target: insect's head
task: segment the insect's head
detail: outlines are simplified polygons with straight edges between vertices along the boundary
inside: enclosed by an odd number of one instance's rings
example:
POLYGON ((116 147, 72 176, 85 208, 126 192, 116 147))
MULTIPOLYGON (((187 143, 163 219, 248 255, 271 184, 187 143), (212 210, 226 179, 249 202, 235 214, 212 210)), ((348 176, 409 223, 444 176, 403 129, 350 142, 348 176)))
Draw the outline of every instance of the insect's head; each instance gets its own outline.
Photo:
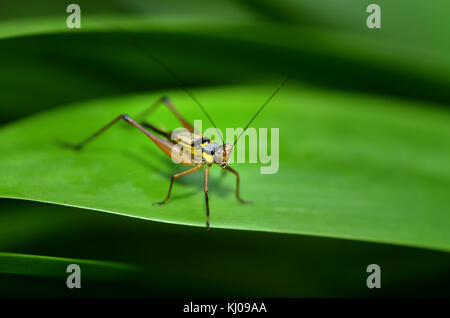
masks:
POLYGON ((220 167, 225 168, 229 163, 229 157, 231 153, 233 150, 233 145, 229 144, 219 145, 215 150, 214 156, 214 160, 220 167))

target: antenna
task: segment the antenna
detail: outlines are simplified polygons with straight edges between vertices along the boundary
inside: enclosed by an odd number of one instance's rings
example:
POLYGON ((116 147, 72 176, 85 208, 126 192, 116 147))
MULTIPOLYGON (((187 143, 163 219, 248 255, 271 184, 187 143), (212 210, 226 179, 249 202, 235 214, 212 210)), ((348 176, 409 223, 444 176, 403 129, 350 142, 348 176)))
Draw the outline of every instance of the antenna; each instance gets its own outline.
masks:
MULTIPOLYGON (((209 114, 208 114, 206 110, 194 96, 190 90, 187 87, 184 81, 167 65, 155 56, 146 50, 139 46, 135 45, 133 46, 138 49, 146 55, 148 55, 155 63, 159 65, 164 69, 170 74, 171 74, 174 79, 177 80, 183 89, 199 107, 206 116, 210 122, 216 130, 223 144, 225 144, 223 137, 216 125, 209 114)), ((118 29, 127 33, 134 34, 120 27, 114 26, 118 29)))
POLYGON ((233 145, 233 147, 234 147, 239 139, 248 128, 253 121, 259 114, 263 109, 271 100, 286 83, 289 79, 289 76, 286 76, 286 77, 282 82, 270 96, 258 110, 251 119, 245 127, 244 129, 235 141, 233 145))

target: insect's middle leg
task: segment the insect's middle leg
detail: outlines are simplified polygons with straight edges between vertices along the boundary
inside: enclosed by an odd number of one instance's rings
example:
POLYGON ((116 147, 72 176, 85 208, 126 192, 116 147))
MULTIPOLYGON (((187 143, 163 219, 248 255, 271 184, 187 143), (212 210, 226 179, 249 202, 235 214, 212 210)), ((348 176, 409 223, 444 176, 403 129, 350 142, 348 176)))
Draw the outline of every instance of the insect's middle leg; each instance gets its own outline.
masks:
POLYGON ((161 205, 164 204, 170 197, 171 193, 174 181, 174 180, 178 178, 195 172, 202 168, 203 164, 200 164, 190 169, 180 173, 175 174, 172 176, 169 188, 168 193, 166 197, 163 201, 159 202, 157 202, 155 203, 161 205))

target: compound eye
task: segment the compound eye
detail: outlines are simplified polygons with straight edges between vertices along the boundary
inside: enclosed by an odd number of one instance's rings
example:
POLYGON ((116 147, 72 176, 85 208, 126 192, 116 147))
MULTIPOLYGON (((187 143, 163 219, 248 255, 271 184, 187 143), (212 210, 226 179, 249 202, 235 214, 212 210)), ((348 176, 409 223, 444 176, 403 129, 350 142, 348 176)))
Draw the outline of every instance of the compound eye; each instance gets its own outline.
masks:
POLYGON ((221 154, 223 150, 223 146, 218 146, 216 149, 215 153, 217 154, 221 154))

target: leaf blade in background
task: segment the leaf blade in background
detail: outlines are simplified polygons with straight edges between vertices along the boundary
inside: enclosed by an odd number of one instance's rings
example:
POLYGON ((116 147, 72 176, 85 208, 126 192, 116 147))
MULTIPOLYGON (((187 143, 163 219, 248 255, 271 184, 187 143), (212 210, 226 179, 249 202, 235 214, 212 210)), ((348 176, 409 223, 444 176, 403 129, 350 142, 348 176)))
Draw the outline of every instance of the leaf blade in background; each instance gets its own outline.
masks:
POLYGON ((2 251, 13 251, 18 253, 48 255, 81 259, 99 259, 115 262, 133 264, 146 271, 138 272, 137 283, 125 285, 114 277, 93 289, 93 281, 82 274, 82 290, 67 290, 64 277, 49 278, 26 275, 0 274, 0 294, 10 297, 14 295, 35 297, 70 296, 88 293, 92 296, 139 297, 324 297, 380 297, 404 295, 416 297, 447 296, 449 291, 446 285, 441 283, 449 278, 450 254, 436 251, 354 241, 250 231, 220 230, 206 231, 202 228, 190 227, 146 221, 99 212, 19 200, 2 199, 0 203, 2 214, 17 216, 9 223, 0 222, 0 233, 9 227, 29 226, 31 213, 41 219, 40 226, 45 231, 19 240, 7 242, 0 239, 2 251), (375 263, 381 266, 383 273, 383 287, 375 294, 365 286, 367 264, 375 263))
MULTIPOLYGON (((178 83, 146 56, 145 52, 152 52, 169 64, 189 86, 196 86, 252 83, 288 73, 294 78, 322 87, 346 90, 355 90, 427 100, 450 104, 450 63, 447 44, 429 35, 434 23, 423 16, 416 22, 426 27, 420 41, 415 38, 404 41, 400 28, 387 27, 372 33, 365 26, 362 19, 359 27, 321 27, 321 23, 310 27, 299 24, 271 24, 255 19, 237 19, 212 21, 200 16, 194 18, 144 15, 98 16, 94 14, 85 17, 81 31, 68 30, 60 17, 38 17, 27 20, 8 20, 0 25, 0 33, 5 37, 0 42, 0 67, 3 71, 0 76, 0 84, 4 88, 0 93, 3 104, 0 110, 0 121, 7 122, 49 108, 76 101, 110 95, 178 87, 178 83), (127 29, 130 33, 123 33, 117 29, 127 29), (136 44, 143 49, 136 51, 136 44), (128 35, 137 38, 133 42, 128 35)), ((364 7, 359 4, 354 6, 346 5, 339 9, 346 10, 357 20, 364 16, 364 7)), ((418 8, 416 3, 396 19, 396 25, 408 24, 405 15, 409 16, 418 8)), ((388 4, 386 10, 398 12, 400 4, 388 4)), ((306 13, 318 11, 305 1, 306 13)), ((443 22, 435 27, 446 28, 445 19, 435 19, 443 22)), ((334 23, 341 25, 343 19, 337 19, 334 23)), ((285 2, 294 7, 298 5, 285 2)))
POLYGON ((111 280, 114 276, 115 280, 125 273, 134 272, 138 269, 131 265, 111 262, 55 257, 37 255, 33 255, 13 253, 1 253, 0 254, 0 273, 5 274, 14 274, 38 276, 49 277, 68 277, 66 269, 69 264, 76 264, 83 268, 83 274, 87 279, 102 280, 111 280))

